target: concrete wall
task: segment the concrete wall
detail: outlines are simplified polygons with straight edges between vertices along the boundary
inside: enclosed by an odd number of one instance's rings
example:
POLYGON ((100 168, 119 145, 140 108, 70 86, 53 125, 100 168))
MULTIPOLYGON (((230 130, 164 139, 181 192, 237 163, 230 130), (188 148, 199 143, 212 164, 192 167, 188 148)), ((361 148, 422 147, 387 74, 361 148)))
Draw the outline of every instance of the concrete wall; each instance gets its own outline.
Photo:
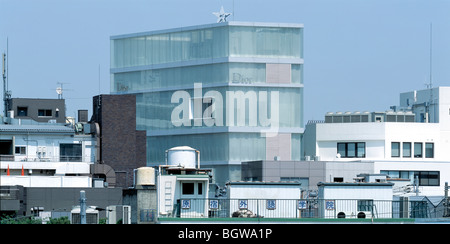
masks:
POLYGON ((42 99, 20 98, 12 98, 11 101, 10 110, 14 110, 14 117, 24 119, 32 119, 38 122, 47 122, 50 120, 56 120, 57 123, 65 123, 65 99, 42 99), (39 116, 37 111, 41 109, 51 110, 51 116, 39 116), (20 107, 27 108, 27 116, 20 116, 18 109, 20 107), (60 111, 57 114, 56 110, 60 111))

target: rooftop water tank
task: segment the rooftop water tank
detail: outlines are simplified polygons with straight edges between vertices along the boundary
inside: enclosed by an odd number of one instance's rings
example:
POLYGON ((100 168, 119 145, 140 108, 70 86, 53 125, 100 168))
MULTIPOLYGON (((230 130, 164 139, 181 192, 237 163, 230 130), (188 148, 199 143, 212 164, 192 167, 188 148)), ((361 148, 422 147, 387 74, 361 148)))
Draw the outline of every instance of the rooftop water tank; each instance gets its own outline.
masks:
POLYGON ((142 186, 155 185, 155 169, 151 167, 141 167, 137 169, 136 174, 136 185, 138 186, 142 186))
POLYGON ((180 147, 175 147, 167 150, 166 152, 167 156, 167 164, 170 166, 178 167, 191 168, 196 168, 196 153, 198 153, 198 158, 197 162, 199 165, 199 151, 188 146, 178 146, 180 147))

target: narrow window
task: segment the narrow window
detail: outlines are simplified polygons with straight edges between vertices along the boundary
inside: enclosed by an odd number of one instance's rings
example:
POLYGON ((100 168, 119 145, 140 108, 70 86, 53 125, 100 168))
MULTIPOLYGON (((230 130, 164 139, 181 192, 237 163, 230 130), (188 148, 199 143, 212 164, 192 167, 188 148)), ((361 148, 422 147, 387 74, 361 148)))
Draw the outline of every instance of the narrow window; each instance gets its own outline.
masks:
POLYGON ((398 142, 392 142, 391 145, 391 157, 400 157, 400 143, 398 142))
POLYGON ((423 156, 423 148, 422 150, 423 143, 416 143, 418 142, 414 143, 414 158, 422 158, 423 156))
POLYGON ((434 143, 426 143, 425 146, 425 157, 428 158, 434 158, 434 143))
POLYGON ((411 143, 409 142, 403 142, 403 157, 411 157, 411 143))
POLYGON ((197 187, 198 185, 197 189, 198 188, 197 194, 199 195, 202 195, 203 189, 203 184, 202 183, 198 183, 197 187))
POLYGON ((344 143, 338 143, 337 145, 337 149, 338 153, 342 156, 340 157, 347 157, 346 150, 346 144, 344 143))
POLYGON ((357 157, 360 158, 365 158, 365 143, 363 142, 359 142, 361 143, 357 143, 357 157))

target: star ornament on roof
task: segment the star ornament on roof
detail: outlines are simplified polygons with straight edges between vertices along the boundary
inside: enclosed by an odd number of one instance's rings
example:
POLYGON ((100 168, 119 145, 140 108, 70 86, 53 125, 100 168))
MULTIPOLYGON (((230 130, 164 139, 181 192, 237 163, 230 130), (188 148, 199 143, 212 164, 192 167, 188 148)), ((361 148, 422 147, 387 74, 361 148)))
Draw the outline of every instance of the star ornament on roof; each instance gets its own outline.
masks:
POLYGON ((217 23, 227 22, 226 18, 231 15, 233 14, 229 13, 226 13, 224 10, 223 6, 221 6, 220 12, 213 12, 214 15, 218 18, 217 23))

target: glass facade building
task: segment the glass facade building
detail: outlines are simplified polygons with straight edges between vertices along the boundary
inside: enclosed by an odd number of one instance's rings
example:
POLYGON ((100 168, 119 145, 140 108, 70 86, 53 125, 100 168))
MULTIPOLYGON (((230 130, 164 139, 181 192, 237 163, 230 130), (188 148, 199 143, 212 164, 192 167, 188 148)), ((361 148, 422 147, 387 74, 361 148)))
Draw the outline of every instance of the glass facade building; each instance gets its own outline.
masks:
POLYGON ((264 160, 300 160, 300 139, 304 129, 303 120, 303 25, 297 24, 225 22, 213 24, 115 36, 111 37, 111 94, 136 94, 137 130, 147 130, 147 165, 154 166, 165 163, 165 150, 177 146, 188 146, 198 149, 201 153, 201 165, 205 168, 213 168, 217 181, 240 180, 240 165, 241 161, 264 160), (265 133, 270 129, 271 133, 265 133))

